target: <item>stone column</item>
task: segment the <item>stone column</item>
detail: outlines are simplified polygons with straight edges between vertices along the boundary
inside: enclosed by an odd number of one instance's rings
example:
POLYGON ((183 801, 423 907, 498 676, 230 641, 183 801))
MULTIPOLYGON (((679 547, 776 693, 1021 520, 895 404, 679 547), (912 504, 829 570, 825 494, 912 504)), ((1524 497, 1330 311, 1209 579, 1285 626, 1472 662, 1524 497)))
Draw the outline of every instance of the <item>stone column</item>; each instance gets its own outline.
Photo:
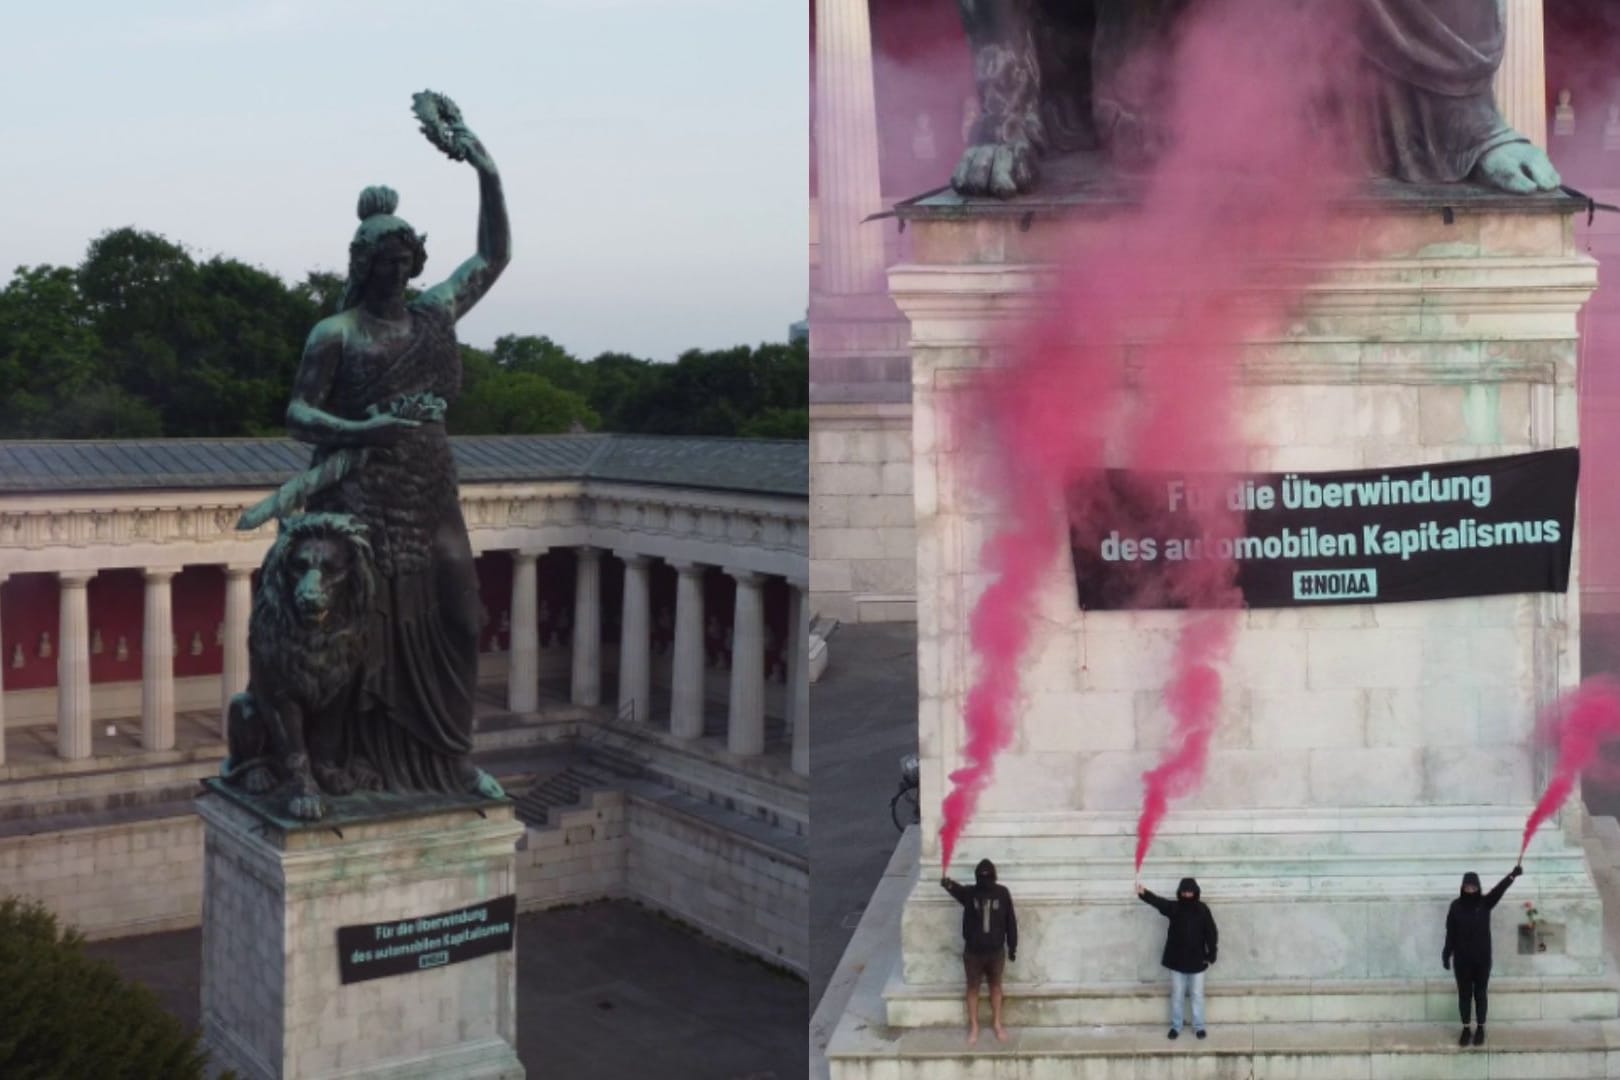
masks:
POLYGON ((513 551, 513 571, 510 607, 510 632, 508 686, 508 709, 514 713, 534 711, 538 705, 538 675, 539 647, 537 601, 537 561, 540 551, 513 551))
POLYGON ((809 661, 808 656, 809 634, 809 608, 806 595, 807 582, 789 580, 790 594, 786 702, 787 721, 791 730, 791 766, 800 775, 809 776, 809 661))
POLYGON ((249 681, 250 667, 248 645, 252 600, 252 573, 256 569, 253 565, 229 564, 225 567, 226 583, 224 618, 223 662, 221 682, 221 715, 227 719, 231 698, 246 689, 249 681))
POLYGON ((92 752, 91 706, 87 585, 95 570, 62 571, 58 576, 60 594, 58 640, 58 752, 63 759, 73 760, 88 758, 92 752))
POLYGON ((1537 146, 1546 149, 1547 142, 1545 83, 1546 76, 1543 9, 1543 0, 1504 0, 1505 34, 1504 56, 1493 83, 1498 106, 1506 121, 1537 146))
POLYGON ((869 215, 882 209, 868 0, 821 0, 817 3, 815 53, 817 181, 822 292, 849 295, 883 292, 884 250, 881 228, 860 223, 869 215))
POLYGON ((761 575, 752 572, 727 570, 736 581, 728 730, 728 751, 739 756, 753 756, 761 754, 764 748, 764 637, 761 575))
POLYGON ((583 546, 578 551, 575 591, 575 605, 572 658, 571 699, 575 705, 594 706, 600 702, 600 550, 583 546))
POLYGON ((645 723, 650 717, 650 631, 649 558, 645 555, 629 552, 614 552, 625 564, 619 657, 619 687, 618 708, 620 715, 628 715, 634 720, 645 723))
MULTIPOLYGON (((0 765, 4 765, 6 758, 5 731, 4 687, 4 675, 6 655, 3 639, 0 639, 0 765)), ((3 591, 3 587, 8 575, 0 571, 0 591, 3 591)), ((0 605, 0 611, 3 611, 3 605, 0 605)))
POLYGON ((693 563, 672 563, 678 575, 676 621, 672 663, 672 702, 670 730, 677 737, 695 739, 702 735, 704 727, 705 682, 704 617, 704 566, 693 563))
POLYGON ((145 573, 145 595, 142 654, 142 744, 148 750, 167 750, 173 748, 175 740, 174 698, 174 639, 172 617, 172 579, 178 570, 174 568, 146 568, 145 573))

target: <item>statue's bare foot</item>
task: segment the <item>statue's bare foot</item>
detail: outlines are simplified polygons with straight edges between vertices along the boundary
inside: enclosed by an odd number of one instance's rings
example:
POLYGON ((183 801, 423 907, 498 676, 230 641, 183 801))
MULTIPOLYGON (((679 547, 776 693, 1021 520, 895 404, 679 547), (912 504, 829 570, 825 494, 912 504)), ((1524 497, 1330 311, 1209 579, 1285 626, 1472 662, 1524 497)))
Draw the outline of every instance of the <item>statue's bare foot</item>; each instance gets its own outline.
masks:
POLYGON ((1095 109, 1097 124, 1112 161, 1124 170, 1133 172, 1149 169, 1162 155, 1170 141, 1168 132, 1163 125, 1149 119, 1143 111, 1129 108, 1117 102, 1098 102, 1095 109))
POLYGON ((271 790, 275 785, 275 778, 265 765, 257 765, 249 768, 242 776, 240 783, 244 790, 255 795, 261 795, 271 790))
POLYGON ((1475 170, 1479 179, 1492 186, 1515 194, 1530 194, 1540 191, 1555 191, 1561 186, 1561 178, 1543 150, 1527 142, 1513 142, 1492 149, 1483 156, 1475 170))
POLYGON ((967 1041, 969 1046, 973 1046, 977 1044, 980 1032, 978 1026, 972 1027, 967 1041))
POLYGON ((982 143, 971 145, 965 150, 952 178, 952 187, 961 195, 1008 198, 1031 189, 1038 175, 1037 156, 1032 144, 1024 140, 1003 143, 982 143))
POLYGON ((331 795, 348 795, 356 789, 356 782, 349 770, 332 765, 316 764, 313 768, 313 775, 322 790, 331 795))
POLYGON ((347 772, 353 784, 353 790, 366 791, 383 791, 385 786, 383 776, 372 766, 363 760, 352 760, 349 765, 347 772))
POLYGON ((324 803, 319 794, 315 792, 302 792, 292 796, 288 802, 288 815, 301 820, 310 821, 320 820, 324 815, 324 803))

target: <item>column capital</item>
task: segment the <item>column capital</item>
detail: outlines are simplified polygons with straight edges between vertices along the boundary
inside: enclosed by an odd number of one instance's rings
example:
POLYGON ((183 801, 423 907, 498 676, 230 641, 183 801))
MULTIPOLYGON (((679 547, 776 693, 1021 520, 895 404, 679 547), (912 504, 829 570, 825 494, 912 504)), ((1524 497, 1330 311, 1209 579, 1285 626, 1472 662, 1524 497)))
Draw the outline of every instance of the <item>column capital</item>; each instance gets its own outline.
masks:
POLYGON ((519 559, 536 560, 546 554, 549 548, 545 546, 540 546, 536 547, 530 546, 512 550, 511 554, 515 560, 519 559))
POLYGON ((732 578, 740 585, 759 586, 764 580, 766 575, 756 571, 726 568, 725 573, 732 578))
POLYGON ((227 563, 222 566, 227 576, 236 578, 249 577, 260 568, 261 563, 227 563))
POLYGON ((654 558, 646 553, 632 551, 622 551, 615 549, 613 554, 628 565, 645 566, 654 558))
POLYGON ((173 566, 149 566, 141 568, 145 579, 149 582, 171 579, 183 570, 183 567, 173 566))
POLYGON ((708 564, 687 560, 671 560, 665 559, 665 563, 681 575, 703 574, 708 568, 708 564))
POLYGON ((99 571, 95 569, 74 569, 57 572, 58 581, 60 586, 66 588, 84 588, 91 579, 96 576, 99 571))
POLYGON ((802 592, 808 591, 809 585, 808 578, 789 575, 784 575, 784 579, 789 586, 802 592))
POLYGON ((601 549, 588 546, 580 546, 575 549, 577 558, 583 562, 598 562, 602 554, 601 549))

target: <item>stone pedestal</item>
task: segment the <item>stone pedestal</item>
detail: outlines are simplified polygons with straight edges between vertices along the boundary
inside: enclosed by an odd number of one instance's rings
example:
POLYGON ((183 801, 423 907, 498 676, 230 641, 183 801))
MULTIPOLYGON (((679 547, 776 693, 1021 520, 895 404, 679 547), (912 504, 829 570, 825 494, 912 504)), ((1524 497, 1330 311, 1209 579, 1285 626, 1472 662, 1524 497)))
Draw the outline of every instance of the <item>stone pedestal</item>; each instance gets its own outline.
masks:
MULTIPOLYGON (((1166 895, 1183 874, 1197 876, 1221 926, 1220 966, 1209 982, 1209 1024, 1455 1023, 1455 997, 1439 964, 1445 909, 1466 869, 1492 883, 1512 867, 1524 821, 1546 778, 1547 761, 1528 749, 1537 712, 1579 681, 1579 583, 1574 575, 1567 593, 1242 612, 1205 784, 1174 806, 1144 870, 1144 884, 1166 895)), ((1250 469, 1276 472, 1418 465, 1577 445, 1576 315, 1595 286, 1595 264, 1573 244, 1572 200, 1387 185, 1350 208, 1359 244, 1311 286, 1304 306, 1277 335, 1245 341, 1239 398, 1250 469)), ((1009 1023, 1050 1029, 1015 1076, 1108 1073, 1102 1049, 1068 1042, 1091 1025, 1151 1025, 1163 1044, 1163 919, 1134 897, 1132 859, 1142 773, 1157 762, 1172 726, 1161 697, 1181 616, 1173 612, 1080 612, 1068 555, 1048 568, 1022 669, 1017 733, 953 859, 958 877, 988 855, 1017 898, 1021 949, 1008 974, 1009 1023)), ((914 498, 917 546, 922 854, 882 993, 881 1032, 841 1028, 828 1051, 835 1080, 884 1075, 877 1062, 912 1058, 934 1044, 907 1033, 961 1022, 960 908, 940 889, 940 801, 962 760, 964 703, 976 665, 968 635, 975 604, 989 582, 977 559, 996 512, 964 479, 974 471, 944 423, 947 399, 993 357, 981 343, 1049 301, 1058 218, 1128 213, 1075 196, 983 206, 942 195, 911 210, 918 261, 891 270, 891 291, 912 325, 914 498)), ((1550 1054, 1583 1023, 1594 1046, 1607 1046, 1618 1004, 1603 946, 1602 907, 1580 843, 1582 817, 1573 804, 1539 834, 1497 918, 1492 1020, 1566 1023, 1514 1050, 1550 1054), (1565 930, 1562 953, 1518 954, 1515 917, 1526 899, 1565 930)), ((1408 1046, 1337 1048, 1308 1075, 1367 1075, 1369 1052, 1406 1053, 1408 1046)), ((976 1076, 965 1060, 939 1060, 915 1076, 976 1076)), ((1231 1067, 1260 1069, 1262 1030, 1253 1028, 1251 1060, 1231 1067)), ((1122 347, 1120 385, 1131 385, 1122 347)))
POLYGON ((213 780, 209 791, 196 804, 205 824, 202 1000, 203 1034, 213 1064, 249 1080, 456 1078, 460 1080, 522 1080, 525 1074, 515 1052, 515 953, 506 951, 347 984, 341 982, 339 927, 417 921, 515 893, 515 844, 522 831, 509 802, 446 800, 438 808, 392 809, 301 827, 266 816, 213 780))

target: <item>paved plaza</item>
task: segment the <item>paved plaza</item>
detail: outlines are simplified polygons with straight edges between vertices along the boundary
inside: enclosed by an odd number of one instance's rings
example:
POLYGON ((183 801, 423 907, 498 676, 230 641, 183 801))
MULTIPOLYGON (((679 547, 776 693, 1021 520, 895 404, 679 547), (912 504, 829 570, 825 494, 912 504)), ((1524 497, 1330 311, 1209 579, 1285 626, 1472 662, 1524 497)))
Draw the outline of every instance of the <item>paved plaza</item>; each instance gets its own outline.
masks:
POLYGON ((812 689, 812 767, 810 852, 811 868, 811 916, 810 1001, 819 1002, 899 838, 888 805, 899 783, 899 759, 917 748, 917 684, 915 623, 842 625, 829 640, 829 667, 812 689))
MULTIPOLYGON (((654 1075, 663 1080, 798 1080, 806 1070, 806 986, 801 980, 720 946, 634 903, 612 901, 521 916, 518 931, 518 1052, 529 1076, 549 1080, 611 1080, 654 1075)), ((199 1021, 200 930, 96 942, 89 951, 114 963, 124 974, 152 988, 174 1015, 193 1028, 199 1021)))

